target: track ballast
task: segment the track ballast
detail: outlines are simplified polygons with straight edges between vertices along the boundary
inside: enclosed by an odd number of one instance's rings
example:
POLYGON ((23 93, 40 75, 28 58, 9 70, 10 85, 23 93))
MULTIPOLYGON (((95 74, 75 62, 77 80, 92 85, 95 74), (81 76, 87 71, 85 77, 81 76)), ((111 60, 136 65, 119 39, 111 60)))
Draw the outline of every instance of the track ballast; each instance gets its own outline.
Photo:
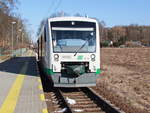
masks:
POLYGON ((121 111, 119 110, 111 104, 105 100, 103 99, 99 96, 90 88, 72 88, 74 89, 66 88, 54 88, 50 93, 50 95, 48 96, 46 96, 48 102, 48 100, 53 103, 51 105, 53 109, 52 111, 55 113, 59 112, 70 113, 104 113, 121 113, 121 111))

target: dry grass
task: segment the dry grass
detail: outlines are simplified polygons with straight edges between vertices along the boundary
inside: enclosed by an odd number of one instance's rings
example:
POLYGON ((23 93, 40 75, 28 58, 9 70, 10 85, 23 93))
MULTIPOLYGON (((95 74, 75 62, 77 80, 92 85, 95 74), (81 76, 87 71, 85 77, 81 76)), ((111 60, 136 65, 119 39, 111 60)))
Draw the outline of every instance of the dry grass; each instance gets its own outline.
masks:
POLYGON ((103 48, 101 51, 101 64, 102 74, 99 76, 102 76, 98 79, 97 84, 97 91, 99 88, 99 91, 103 92, 103 95, 110 99, 112 101, 120 107, 125 111, 130 113, 145 112, 145 113, 150 111, 150 48, 103 48), (129 106, 128 107, 128 108, 125 107, 129 106))

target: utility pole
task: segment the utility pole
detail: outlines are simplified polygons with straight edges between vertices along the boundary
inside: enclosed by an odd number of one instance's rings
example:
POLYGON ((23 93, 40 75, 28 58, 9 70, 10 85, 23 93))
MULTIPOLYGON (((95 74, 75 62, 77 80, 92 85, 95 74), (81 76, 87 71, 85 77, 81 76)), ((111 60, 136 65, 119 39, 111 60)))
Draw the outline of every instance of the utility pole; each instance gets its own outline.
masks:
MULTIPOLYGON (((22 41, 19 43, 19 47, 21 50, 20 51, 20 55, 22 55, 22 51, 21 44, 22 46, 22 41)), ((19 36, 21 39, 22 40, 22 29, 19 29, 19 36)))
MULTIPOLYGON (((24 33, 22 33, 22 48, 23 46, 23 37, 24 33)), ((23 47, 22 49, 22 57, 23 55, 23 47)))
POLYGON ((14 21, 12 23, 11 21, 12 27, 12 57, 13 55, 13 25, 17 23, 14 21))

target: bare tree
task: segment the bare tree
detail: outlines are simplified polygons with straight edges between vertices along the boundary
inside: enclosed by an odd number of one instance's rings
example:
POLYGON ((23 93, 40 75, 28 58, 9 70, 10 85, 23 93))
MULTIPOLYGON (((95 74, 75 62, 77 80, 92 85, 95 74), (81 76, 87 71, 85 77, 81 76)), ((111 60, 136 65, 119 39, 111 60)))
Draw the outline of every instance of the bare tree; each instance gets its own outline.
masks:
MULTIPOLYGON (((11 40, 12 32, 12 22, 13 22, 17 23, 13 25, 13 29, 14 33, 13 34, 14 42, 12 43, 17 46, 20 42, 21 44, 21 40, 20 38, 21 36, 19 32, 20 28, 21 30, 21 31, 25 33, 27 29, 25 27, 24 22, 19 15, 12 12, 12 9, 16 8, 16 5, 18 1, 16 0, 1 0, 0 3, 0 32, 1 30, 0 35, 0 48, 4 48, 9 49, 11 40), (16 15, 18 16, 13 16, 16 15)), ((26 41, 26 38, 30 38, 28 37, 23 37, 26 41)))

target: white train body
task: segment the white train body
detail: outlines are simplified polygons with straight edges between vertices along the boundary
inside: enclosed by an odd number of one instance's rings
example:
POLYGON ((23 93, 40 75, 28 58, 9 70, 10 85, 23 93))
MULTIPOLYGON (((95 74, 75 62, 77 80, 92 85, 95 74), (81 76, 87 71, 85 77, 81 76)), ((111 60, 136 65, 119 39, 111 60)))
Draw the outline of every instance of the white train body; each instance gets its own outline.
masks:
POLYGON ((58 17, 54 18, 49 18, 41 31, 38 41, 38 53, 39 59, 43 66, 44 70, 48 76, 49 77, 51 78, 53 82, 55 87, 81 87, 92 86, 96 85, 96 79, 97 77, 100 73, 100 43, 99 30, 99 26, 98 22, 94 19, 87 18, 83 17, 58 17))

